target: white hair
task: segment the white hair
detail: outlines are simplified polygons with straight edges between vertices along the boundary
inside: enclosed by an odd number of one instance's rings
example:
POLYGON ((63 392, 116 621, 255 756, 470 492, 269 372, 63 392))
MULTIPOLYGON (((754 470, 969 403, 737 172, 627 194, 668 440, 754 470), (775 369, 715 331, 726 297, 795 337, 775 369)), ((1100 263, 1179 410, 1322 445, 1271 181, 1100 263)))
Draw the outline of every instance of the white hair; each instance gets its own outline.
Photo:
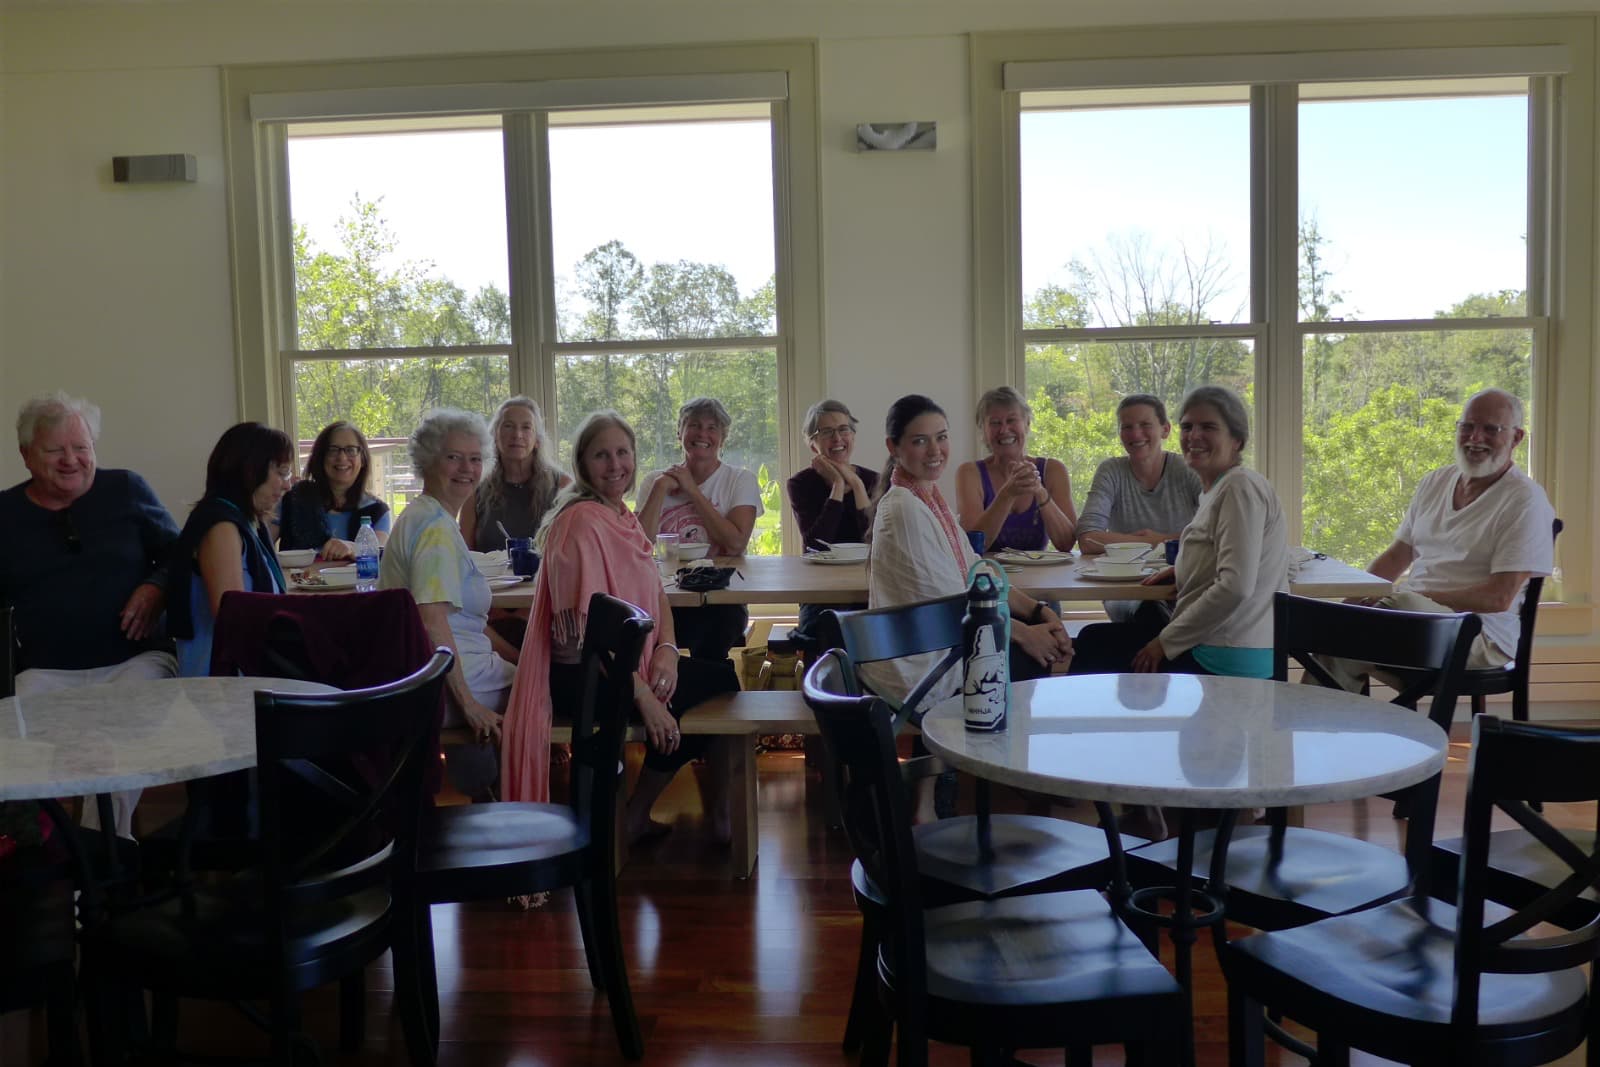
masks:
POLYGON ((41 428, 49 429, 74 417, 81 418, 92 439, 97 441, 101 430, 101 408, 84 398, 73 397, 62 390, 57 390, 51 393, 40 394, 26 401, 19 410, 17 425, 18 445, 24 449, 30 447, 41 428))
POLYGON ((1489 387, 1481 390, 1469 397, 1463 406, 1463 412, 1480 398, 1491 398, 1499 400, 1508 405, 1512 411, 1512 425, 1516 428, 1525 428, 1525 411, 1523 401, 1514 394, 1506 390, 1494 387, 1489 387))
POLYGON ((450 434, 466 434, 474 436, 479 442, 486 464, 493 461, 493 443, 484 419, 475 413, 453 408, 436 408, 424 413, 420 423, 410 436, 408 450, 416 471, 425 472, 433 468, 445 451, 444 442, 450 434))

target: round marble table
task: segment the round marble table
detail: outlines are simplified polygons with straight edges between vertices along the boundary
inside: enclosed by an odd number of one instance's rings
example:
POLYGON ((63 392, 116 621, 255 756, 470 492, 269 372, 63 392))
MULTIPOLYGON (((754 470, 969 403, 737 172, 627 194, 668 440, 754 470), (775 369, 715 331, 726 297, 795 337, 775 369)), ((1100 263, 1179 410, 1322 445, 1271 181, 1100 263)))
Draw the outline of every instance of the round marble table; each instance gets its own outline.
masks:
MULTIPOLYGON (((1193 870, 1196 809, 1236 810, 1263 807, 1288 807, 1371 796, 1423 782, 1444 768, 1448 736, 1424 715, 1340 690, 1254 679, 1158 674, 1056 676, 1013 685, 1006 730, 994 733, 967 732, 960 696, 944 701, 925 716, 921 728, 927 748, 951 765, 985 779, 1043 793, 1096 801, 1113 860, 1112 903, 1125 919, 1167 926, 1174 945, 1177 978, 1191 1006, 1180 1046, 1181 1063, 1194 1064, 1191 951, 1197 929, 1219 924, 1225 913, 1225 891, 1197 890, 1183 877, 1173 886, 1131 890, 1127 882, 1112 802, 1181 808, 1177 871, 1193 870), (1160 915, 1146 901, 1172 900, 1172 915, 1160 915)), ((1213 848, 1213 878, 1225 870, 1230 814, 1213 848)))
POLYGON ((279 678, 203 677, 106 684, 0 700, 0 801, 106 793, 194 779, 255 766, 254 692, 265 689, 294 693, 333 693, 334 687, 279 678))
POLYGON ((1324 688, 1253 679, 1155 674, 1058 676, 1013 684, 1006 731, 990 734, 966 731, 959 696, 940 704, 926 715, 921 726, 927 747, 953 766, 989 780, 1048 794, 1100 801, 1210 809, 1283 807, 1367 797, 1418 783, 1443 769, 1448 736, 1425 716, 1362 696, 1324 688))

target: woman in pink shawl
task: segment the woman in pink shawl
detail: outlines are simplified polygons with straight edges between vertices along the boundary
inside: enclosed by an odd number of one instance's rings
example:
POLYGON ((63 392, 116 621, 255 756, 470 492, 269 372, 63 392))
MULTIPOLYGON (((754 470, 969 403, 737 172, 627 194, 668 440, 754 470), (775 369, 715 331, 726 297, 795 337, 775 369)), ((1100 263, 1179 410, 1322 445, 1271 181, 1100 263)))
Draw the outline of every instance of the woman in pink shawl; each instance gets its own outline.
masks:
MULTIPOLYGON (((657 623, 644 648, 634 683, 636 709, 647 733, 645 765, 626 812, 626 831, 632 841, 665 833, 670 827, 649 820, 651 807, 679 769, 700 753, 705 738, 682 739, 677 722, 685 710, 717 694, 739 688, 731 662, 713 663, 679 658, 669 603, 651 554, 652 546, 625 500, 635 480, 635 434, 614 410, 590 414, 578 428, 573 449, 574 483, 554 502, 535 539, 544 556, 536 581, 534 603, 503 728, 502 781, 506 800, 548 802, 550 734, 553 713, 569 718, 581 686, 579 656, 589 600, 596 591, 609 594, 648 611, 657 623)), ((720 839, 729 835, 726 796, 706 797, 706 808, 720 839)), ((705 777, 714 785, 721 777, 714 773, 705 777)))

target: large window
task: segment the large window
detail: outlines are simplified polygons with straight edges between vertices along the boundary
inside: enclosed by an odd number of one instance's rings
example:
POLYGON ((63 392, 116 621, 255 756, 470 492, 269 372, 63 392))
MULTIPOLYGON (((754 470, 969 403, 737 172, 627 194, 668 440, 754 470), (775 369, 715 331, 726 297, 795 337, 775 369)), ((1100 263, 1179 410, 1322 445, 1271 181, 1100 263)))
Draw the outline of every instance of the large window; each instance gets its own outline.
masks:
POLYGON ((229 72, 241 342, 260 351, 260 368, 240 356, 244 413, 288 426, 305 447, 322 426, 341 417, 359 425, 375 444, 379 490, 398 508, 420 488, 405 459, 404 440, 430 406, 451 405, 488 414, 508 395, 527 392, 542 404, 563 465, 573 429, 594 409, 617 408, 639 433, 641 472, 682 460, 675 440, 677 407, 701 394, 718 398, 734 415, 723 460, 756 471, 768 496, 751 551, 782 548, 782 472, 797 458, 784 430, 821 389, 814 211, 796 204, 796 189, 813 199, 815 156, 808 137, 789 145, 790 128, 810 129, 811 50, 802 46, 754 46, 697 53, 626 53, 242 69, 229 72), (701 58, 706 72, 682 73, 701 58))
MULTIPOLYGON (((1552 229, 1551 142, 1538 123, 1554 101, 1559 79, 1539 73, 1287 81, 1282 55, 1269 57, 1273 80, 1239 84, 1139 85, 1130 65, 1021 63, 1015 81, 1017 303, 1012 308, 1017 359, 1045 446, 1066 460, 1081 494, 1097 461, 1118 453, 1113 412, 1120 397, 1153 392, 1174 406, 1187 390, 1206 381, 1230 385, 1255 404, 1258 435, 1254 460, 1272 474, 1307 546, 1362 565, 1387 547, 1422 474, 1452 460, 1453 422, 1465 397, 1487 385, 1509 389, 1528 401, 1530 424, 1539 412, 1536 370, 1548 344, 1551 272, 1542 269, 1552 229), (1030 88, 1053 75, 1071 87, 1030 88)), ((1486 51, 1457 64, 1493 67, 1515 61, 1486 51)), ((1200 73, 1248 73, 1250 63, 1220 63, 1200 73)), ((1143 72, 1159 78, 1163 64, 1148 63, 1143 72)))

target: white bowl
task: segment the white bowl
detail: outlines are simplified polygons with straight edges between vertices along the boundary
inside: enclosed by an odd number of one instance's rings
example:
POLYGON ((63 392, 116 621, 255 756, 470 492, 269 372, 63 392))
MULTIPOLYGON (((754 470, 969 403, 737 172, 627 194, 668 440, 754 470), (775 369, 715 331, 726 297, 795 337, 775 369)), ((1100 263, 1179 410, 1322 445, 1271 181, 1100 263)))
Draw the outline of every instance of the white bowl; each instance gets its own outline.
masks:
POLYGON ((1104 576, 1117 577, 1129 577, 1142 574, 1146 565, 1140 561, 1124 561, 1102 560, 1095 563, 1094 568, 1096 572, 1104 576))
POLYGON ((709 553, 711 547, 709 543, 699 542, 680 542, 677 546, 678 560, 683 561, 690 561, 705 558, 709 553))
POLYGON ((1140 559, 1152 551, 1152 546, 1143 542, 1117 542, 1104 545, 1104 559, 1108 561, 1126 563, 1140 559))
POLYGON ((276 556, 281 567, 297 569, 307 567, 315 561, 317 550, 313 549, 302 549, 298 550, 279 550, 276 556))
POLYGON ((851 542, 834 542, 829 552, 834 559, 866 560, 870 553, 870 547, 867 543, 851 542))

